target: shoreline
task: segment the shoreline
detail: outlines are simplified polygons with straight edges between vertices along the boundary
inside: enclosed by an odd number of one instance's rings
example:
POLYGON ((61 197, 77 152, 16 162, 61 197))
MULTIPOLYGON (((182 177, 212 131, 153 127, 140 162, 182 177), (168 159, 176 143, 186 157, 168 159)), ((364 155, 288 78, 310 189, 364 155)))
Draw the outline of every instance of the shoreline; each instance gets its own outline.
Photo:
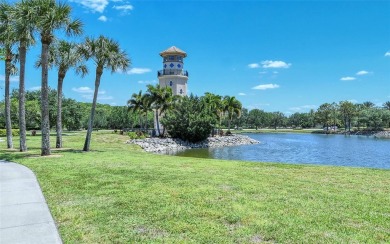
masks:
POLYGON ((249 137, 250 136, 234 134, 230 136, 222 136, 210 137, 203 141, 195 143, 193 143, 176 138, 156 138, 134 139, 126 141, 127 144, 135 144, 140 146, 143 150, 147 152, 160 153, 170 151, 177 151, 189 149, 202 148, 211 148, 231 146, 246 145, 256 144, 260 143, 260 142, 249 137))

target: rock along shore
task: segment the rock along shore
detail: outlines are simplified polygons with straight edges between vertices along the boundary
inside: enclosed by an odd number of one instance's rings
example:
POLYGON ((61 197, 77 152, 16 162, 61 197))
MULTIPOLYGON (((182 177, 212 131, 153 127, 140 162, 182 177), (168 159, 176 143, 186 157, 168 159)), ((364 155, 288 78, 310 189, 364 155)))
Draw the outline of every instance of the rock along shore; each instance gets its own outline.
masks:
POLYGON ((138 145, 143 149, 148 152, 153 152, 157 153, 169 151, 175 151, 196 148, 210 148, 231 146, 244 145, 257 144, 260 142, 247 136, 243 135, 233 135, 229 136, 224 136, 210 137, 203 141, 196 143, 187 142, 177 138, 156 138, 136 139, 130 140, 125 143, 138 145))

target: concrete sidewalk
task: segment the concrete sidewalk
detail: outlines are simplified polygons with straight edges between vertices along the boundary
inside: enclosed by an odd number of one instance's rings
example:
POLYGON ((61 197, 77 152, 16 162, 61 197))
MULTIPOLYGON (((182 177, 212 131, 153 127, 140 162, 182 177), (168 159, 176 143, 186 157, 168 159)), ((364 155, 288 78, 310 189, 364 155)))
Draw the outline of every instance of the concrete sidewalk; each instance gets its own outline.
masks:
POLYGON ((26 167, 21 165, 0 160, 0 244, 31 243, 62 243, 55 224, 34 173, 26 167))

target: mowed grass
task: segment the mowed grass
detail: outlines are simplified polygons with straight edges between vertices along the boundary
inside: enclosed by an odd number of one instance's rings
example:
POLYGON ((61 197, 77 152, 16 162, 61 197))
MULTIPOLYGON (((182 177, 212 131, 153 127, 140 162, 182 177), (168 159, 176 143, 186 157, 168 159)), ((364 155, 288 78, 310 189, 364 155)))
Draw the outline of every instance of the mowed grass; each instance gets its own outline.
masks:
MULTIPOLYGON (((258 243, 262 242, 277 243, 390 243, 390 170, 298 165, 216 160, 157 155, 144 152, 136 146, 125 144, 127 137, 111 133, 93 132, 92 151, 87 153, 81 152, 85 133, 69 133, 63 137, 66 149, 54 151, 52 157, 39 157, 40 137, 28 137, 29 153, 22 153, 0 149, 0 158, 24 164, 36 173, 52 213, 57 223, 64 243, 258 243)), ((5 142, 1 142, 0 147, 5 148, 5 142)))

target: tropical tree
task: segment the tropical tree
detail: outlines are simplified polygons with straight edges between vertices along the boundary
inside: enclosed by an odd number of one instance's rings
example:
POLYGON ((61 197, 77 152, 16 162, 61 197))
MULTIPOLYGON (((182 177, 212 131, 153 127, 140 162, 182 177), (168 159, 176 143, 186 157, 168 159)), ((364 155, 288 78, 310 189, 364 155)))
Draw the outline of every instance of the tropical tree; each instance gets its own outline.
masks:
POLYGON ((363 102, 362 104, 365 109, 374 108, 375 106, 375 104, 369 101, 365 101, 367 102, 363 102))
POLYGON ((356 114, 356 109, 355 105, 351 102, 347 101, 343 101, 339 103, 339 110, 343 118, 345 130, 346 132, 348 128, 349 133, 351 129, 351 122, 353 118, 356 114))
POLYGON ((276 130, 278 129, 276 128, 283 125, 283 122, 285 117, 283 113, 278 111, 276 112, 271 113, 271 124, 274 128, 276 130))
POLYGON ((150 94, 146 93, 142 95, 141 99, 142 103, 142 107, 141 110, 145 117, 144 121, 145 123, 145 127, 144 127, 147 131, 148 127, 148 112, 151 111, 152 111, 152 100, 150 94))
POLYGON ((241 116, 241 112, 242 106, 241 102, 237 100, 234 96, 225 96, 223 100, 224 113, 225 112, 226 112, 228 116, 228 131, 230 131, 231 123, 232 120, 234 115, 238 115, 236 116, 239 117, 241 116))
POLYGON ((11 115, 10 88, 10 75, 16 71, 12 61, 15 61, 15 55, 12 51, 12 47, 16 42, 16 40, 13 29, 13 19, 10 13, 12 9, 12 6, 4 2, 0 2, 0 45, 2 46, 1 51, 1 59, 5 61, 5 118, 7 142, 7 148, 13 148, 12 133, 11 115))
POLYGON ((160 87, 160 85, 152 86, 154 85, 147 85, 147 90, 150 95, 151 105, 155 112, 156 123, 157 127, 157 131, 158 135, 163 136, 165 131, 165 127, 163 130, 163 133, 161 133, 160 128, 160 124, 159 117, 165 112, 172 108, 173 105, 176 99, 176 96, 173 96, 172 89, 169 87, 160 87))
POLYGON ((254 126, 256 130, 260 127, 264 126, 265 122, 265 117, 266 115, 264 111, 259 109, 252 109, 249 113, 248 117, 249 123, 250 125, 254 126))
POLYGON ((25 83, 25 68, 27 52, 28 47, 36 43, 33 36, 35 27, 33 21, 36 17, 33 12, 33 6, 30 1, 23 0, 23 1, 16 3, 15 7, 12 9, 11 13, 13 20, 13 25, 15 36, 19 43, 19 68, 20 72, 19 77, 19 113, 20 147, 20 151, 27 151, 26 136, 26 124, 25 83))
POLYGON ((141 89, 137 95, 137 93, 133 93, 131 97, 127 102, 128 111, 130 111, 134 113, 134 114, 138 114, 140 128, 142 127, 142 123, 141 112, 143 105, 143 100, 142 102, 143 94, 142 96, 142 91, 141 89))
MULTIPOLYGON (((78 51, 78 47, 75 43, 67 42, 63 40, 54 43, 49 49, 49 65, 52 65, 58 67, 58 74, 57 97, 57 108, 56 131, 56 148, 62 148, 62 101, 63 97, 62 92, 63 82, 67 72, 70 68, 75 68, 76 74, 81 74, 82 78, 88 73, 88 69, 83 63, 84 60, 82 55, 78 51)), ((40 66, 42 62, 38 62, 38 66, 40 66)))
POLYGON ((54 0, 29 0, 30 8, 33 10, 32 15, 32 23, 40 34, 41 42, 41 57, 40 55, 42 73, 41 88, 41 118, 42 116, 41 125, 42 137, 41 156, 50 155, 50 124, 49 120, 48 83, 49 53, 49 49, 54 40, 54 32, 57 30, 64 30, 67 36, 76 35, 80 35, 82 32, 82 24, 80 20, 72 20, 71 15, 71 7, 64 3, 58 3, 54 0))
POLYGON ((383 106, 384 109, 390 110, 390 101, 388 101, 384 103, 383 106))
POLYGON ((99 36, 97 39, 91 38, 86 38, 85 42, 81 45, 79 50, 85 59, 92 59, 96 66, 96 72, 94 93, 93 100, 90 117, 89 118, 86 139, 84 144, 83 151, 89 151, 94 118, 97 100, 97 98, 100 82, 104 69, 110 69, 112 73, 113 73, 120 69, 125 70, 130 66, 130 60, 125 52, 121 50, 119 44, 113 40, 103 36, 99 36))
POLYGON ((326 131, 328 132, 330 124, 331 124, 332 120, 332 105, 328 103, 323 103, 325 104, 319 105, 321 106, 317 109, 316 116, 317 121, 323 125, 325 128, 326 126, 326 131))

